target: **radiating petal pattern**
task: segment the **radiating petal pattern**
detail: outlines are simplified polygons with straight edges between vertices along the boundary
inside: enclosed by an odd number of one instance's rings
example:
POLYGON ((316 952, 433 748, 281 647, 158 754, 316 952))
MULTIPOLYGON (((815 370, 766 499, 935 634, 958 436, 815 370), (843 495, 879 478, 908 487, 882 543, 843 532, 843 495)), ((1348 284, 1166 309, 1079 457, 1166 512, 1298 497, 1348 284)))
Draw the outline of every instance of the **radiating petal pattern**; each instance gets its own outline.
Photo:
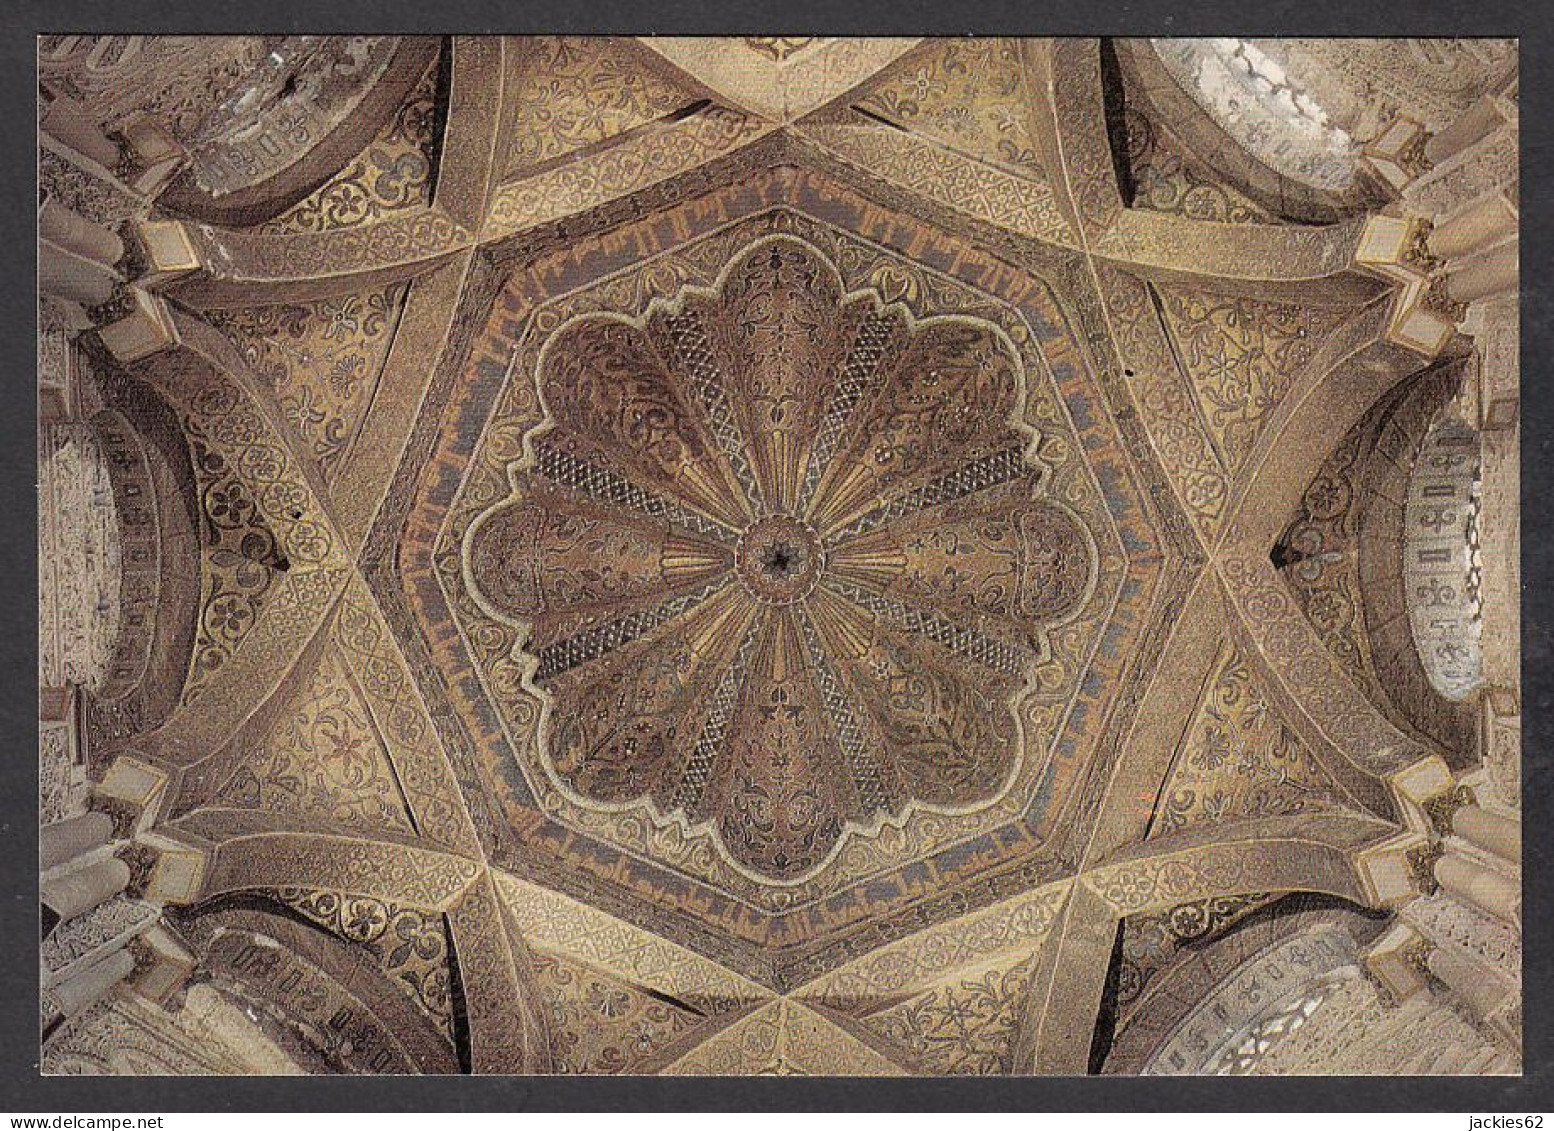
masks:
POLYGON ((815 601, 811 615, 853 703, 867 716, 861 723, 873 735, 875 748, 889 760, 889 773, 919 801, 955 808, 991 795, 1007 777, 1015 756, 1015 721, 1008 704, 1020 681, 962 661, 922 636, 872 616, 864 609, 825 593, 815 601))
POLYGON ((558 333, 548 348, 541 388, 560 434, 549 441, 563 451, 611 467, 655 490, 666 491, 714 517, 737 526, 749 518, 742 495, 718 457, 716 439, 707 429, 693 393, 670 371, 645 332, 634 324, 614 319, 584 319, 558 333))
POLYGON ((1043 470, 1027 457, 1033 436, 1014 422, 1024 398, 1022 362, 992 324, 961 315, 923 318, 873 292, 846 292, 835 265, 807 241, 769 235, 732 256, 713 287, 691 288, 636 315, 585 315, 562 327, 544 350, 536 380, 551 417, 526 462, 510 469, 513 493, 484 513, 465 538, 469 580, 487 605, 527 628, 533 685, 550 700, 543 758, 564 786, 596 804, 648 804, 659 821, 679 820, 691 836, 710 836, 731 865, 768 883, 797 883, 825 866, 851 830, 867 836, 920 806, 961 813, 991 802, 1009 783, 1022 755, 1018 703, 1046 649, 1045 632, 1078 611, 1096 575, 1095 547, 1077 520, 1045 495, 1043 470))
POLYGON ((759 873, 782 879, 807 871, 822 861, 840 837, 849 806, 846 785, 836 774, 838 757, 820 697, 811 678, 802 646, 788 612, 768 612, 758 651, 751 661, 743 695, 707 806, 708 813, 715 816, 722 841, 735 861, 759 873))
POLYGON ((990 616, 1015 633, 1039 628, 1072 613, 1085 593, 1089 575, 1087 542, 1079 525, 1061 510, 1034 495, 1028 480, 1022 479, 954 500, 941 507, 920 509, 844 541, 829 552, 830 566, 836 573, 891 596, 936 610, 952 618, 990 616))
POLYGON ((868 402, 858 406, 849 427, 850 440, 830 462, 807 517, 818 527, 840 526, 902 490, 917 486, 1009 441, 1012 430, 1009 420, 1017 402, 1020 380, 1015 359, 989 326, 965 319, 935 319, 915 331, 904 349, 894 356, 868 402))
POLYGON ((619 612, 625 607, 701 585, 730 568, 732 551, 704 537, 679 532, 659 520, 571 495, 539 481, 505 506, 491 512, 470 534, 469 561, 475 585, 504 614, 531 622, 530 646, 551 644, 562 624, 573 623, 578 615, 619 612))
POLYGON ((701 690, 708 679, 730 661, 736 643, 756 611, 726 588, 623 646, 609 650, 607 638, 596 661, 582 663, 541 682, 557 700, 570 708, 557 716, 550 753, 556 773, 576 791, 602 802, 625 802, 647 795, 665 803, 708 705, 701 690))
POLYGON ((833 270, 805 247, 792 241, 772 241, 753 248, 730 265, 719 297, 697 301, 711 329, 709 335, 749 441, 751 464, 763 497, 774 510, 793 513, 805 464, 820 422, 825 393, 834 374, 816 361, 835 356, 842 343, 849 342, 872 305, 865 299, 856 299, 844 308, 841 288, 833 270))

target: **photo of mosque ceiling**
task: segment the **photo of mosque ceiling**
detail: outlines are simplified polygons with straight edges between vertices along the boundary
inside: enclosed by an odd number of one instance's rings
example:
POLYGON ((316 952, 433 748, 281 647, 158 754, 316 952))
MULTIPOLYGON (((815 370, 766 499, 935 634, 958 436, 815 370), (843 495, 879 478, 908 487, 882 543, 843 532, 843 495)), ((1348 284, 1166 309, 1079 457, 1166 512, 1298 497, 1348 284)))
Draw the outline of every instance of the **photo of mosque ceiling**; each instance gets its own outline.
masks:
POLYGON ((1518 54, 1514 40, 114 35, 38 39, 40 1069, 47 1074, 403 1074, 980 1075, 1517 1074, 1521 1069, 1518 279, 1518 54))

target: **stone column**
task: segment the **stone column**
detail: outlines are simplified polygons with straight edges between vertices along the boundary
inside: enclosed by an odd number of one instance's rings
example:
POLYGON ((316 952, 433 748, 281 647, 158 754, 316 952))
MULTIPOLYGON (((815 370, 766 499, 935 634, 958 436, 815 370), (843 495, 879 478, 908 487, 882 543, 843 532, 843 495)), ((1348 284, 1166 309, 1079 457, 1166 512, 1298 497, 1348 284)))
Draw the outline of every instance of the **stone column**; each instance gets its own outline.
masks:
POLYGON ((104 134, 80 105, 67 96, 42 88, 41 99, 46 103, 38 123, 41 129, 65 145, 110 171, 118 164, 120 157, 119 146, 104 134))
POLYGON ((59 915, 62 921, 67 921, 85 913, 125 889, 131 878, 131 870, 123 860, 111 856, 103 858, 83 867, 44 879, 40 884, 42 900, 59 915))
POLYGON ((1519 884, 1512 878, 1454 853, 1449 853, 1436 862, 1434 870, 1436 878, 1442 888, 1450 894, 1501 920, 1515 924, 1520 921, 1521 897, 1519 884))
POLYGON ((1427 960, 1429 971, 1444 984, 1480 1019, 1487 1018, 1504 1003, 1508 995, 1514 992, 1514 987, 1496 978, 1486 976, 1485 971, 1455 947, 1438 945, 1430 951, 1427 960))
POLYGON ((1436 223, 1428 238, 1429 252, 1443 260, 1453 260, 1515 236, 1519 227, 1518 213, 1502 193, 1497 192, 1481 198, 1436 223))
POLYGON ((1521 857, 1521 834, 1520 823, 1508 817, 1493 813, 1477 805, 1460 808, 1453 816, 1451 829, 1454 833, 1485 851, 1514 864, 1519 864, 1521 857))
POLYGON ((39 833, 40 871, 48 871, 108 843, 112 836, 114 825, 112 818, 106 813, 94 811, 41 828, 39 833))
POLYGON ((83 217, 51 198, 45 201, 38 214, 38 229, 40 237, 74 254, 111 268, 123 258, 125 249, 122 239, 110 229, 83 217))
POLYGON ((104 304, 112 296, 114 288, 120 280, 111 268, 72 252, 41 237, 38 243, 38 285, 41 293, 75 302, 88 307, 104 304))
POLYGON ((1508 240, 1486 252, 1448 265, 1446 287, 1448 295, 1455 302, 1468 303, 1491 296, 1516 291, 1519 278, 1518 241, 1508 240))
POLYGON ((129 952, 121 949, 103 960, 54 987, 51 992, 58 1009, 67 1018, 74 1017, 100 1000, 134 971, 135 963, 129 952))
POLYGON ((1508 119, 1503 100, 1493 95, 1486 95, 1471 106, 1457 121, 1429 139, 1424 146, 1424 156, 1433 165, 1437 165, 1470 146, 1508 119))

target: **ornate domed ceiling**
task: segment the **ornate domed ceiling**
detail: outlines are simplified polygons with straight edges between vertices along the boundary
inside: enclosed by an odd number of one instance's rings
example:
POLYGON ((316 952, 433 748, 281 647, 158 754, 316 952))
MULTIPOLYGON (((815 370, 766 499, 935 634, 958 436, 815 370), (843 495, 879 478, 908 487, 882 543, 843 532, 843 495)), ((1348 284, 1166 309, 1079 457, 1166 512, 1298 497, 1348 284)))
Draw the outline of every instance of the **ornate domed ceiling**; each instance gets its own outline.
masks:
MULTIPOLYGON (((55 1011, 54 1061, 95 1066, 92 1034, 176 1024, 185 1036, 239 1030, 238 1070, 781 1073, 1087 1072, 1153 1070, 1183 1046, 1184 986, 1221 943, 1240 969, 1313 954, 1307 996, 1248 1011, 1213 1065, 1253 1063, 1235 1049, 1351 987, 1389 915, 1430 887, 1440 821, 1484 757, 1476 729, 1512 712, 1437 697, 1408 642, 1402 496, 1426 436, 1505 397, 1473 399, 1464 300, 1384 162, 1433 191, 1422 125, 1399 152, 1345 108, 1344 184, 1298 181, 1300 132, 1207 164, 1213 99, 1165 84, 1196 48, 1087 40, 382 38, 224 41, 221 52, 150 39, 124 49, 46 42, 44 79, 124 152, 98 197, 54 176, 44 234, 67 251, 44 311, 72 359, 70 428, 54 436, 60 483, 103 445, 101 525, 127 530, 154 497, 161 546, 123 540, 123 624, 154 624, 151 680, 70 677, 84 740, 49 812, 113 825, 73 858, 113 891, 86 907, 46 872, 66 933, 120 905, 138 910, 133 988, 55 1011), (81 270, 99 227, 127 243, 105 295, 81 270), (316 144, 249 145, 303 113, 316 144), (112 121, 93 122, 88 94, 120 90, 112 121), (174 1005, 177 1022, 146 1021, 142 1000, 174 1005), (1387 467, 1353 454, 1385 434, 1387 467)), ((1292 106, 1310 106, 1297 52, 1283 59, 1292 106)), ((51 987, 85 975, 60 942, 51 987)))
MULTIPOLYGON (((849 842, 907 826, 916 811, 967 818, 991 806, 1034 766, 1021 718, 1039 665, 1077 672, 1079 649, 1090 650, 1094 633, 1074 636, 1067 665, 1054 659, 1049 632, 1076 618, 1095 574, 1094 551, 1079 522, 1048 499, 1044 484, 1057 470, 1072 493, 1100 501, 1071 468, 1046 466, 1035 452, 1078 455, 1051 388, 1029 393, 1016 349, 995 324, 965 314, 916 313, 849 285, 825 251, 800 238, 759 232, 806 230, 799 215, 769 212, 718 238, 669 253, 609 287, 617 296, 652 294, 643 281, 656 265, 684 282, 668 303, 639 314, 572 314, 607 298, 590 293, 546 313, 560 321, 518 355, 444 531, 464 550, 452 599, 467 608, 466 639, 486 627, 481 667, 500 688, 513 742, 540 770, 530 779, 543 810, 566 804, 679 821, 687 854, 639 845, 686 867, 711 837, 722 887, 747 886, 751 897, 775 884, 799 884, 828 870, 849 842), (710 288, 697 290, 697 263, 724 264, 710 288), (507 480, 511 494, 466 517, 507 480)), ((836 250, 854 270, 853 284, 911 269, 858 242, 836 250)), ((904 837, 918 852, 943 846, 918 834, 904 837)))
POLYGON ((885 917, 923 890, 908 877, 927 863, 945 885, 968 870, 967 845, 1056 877, 1072 866, 1066 820, 1095 755, 1095 735, 1072 720, 1077 695, 1100 717, 1120 683, 1116 662, 1096 653, 1104 636, 1137 633, 1142 591, 1162 570, 1163 552, 1098 388, 1074 362, 1079 350, 1055 294, 1033 274, 1017 288, 974 284, 986 259, 938 234, 944 251, 915 261, 900 251, 911 220, 886 244, 859 235, 861 199, 815 175, 758 175, 699 222, 672 215, 679 236, 623 269, 588 244, 569 252, 572 287, 554 295, 543 262, 506 278, 473 354, 508 356, 507 366, 468 365, 452 389, 453 405, 485 419, 441 440, 429 456, 460 475, 421 483, 400 542, 397 577, 438 676, 465 694, 484 789, 503 820, 490 851, 580 881, 599 866, 575 861, 561 841, 537 854, 508 831, 540 820, 663 892, 654 915, 701 918, 749 962, 778 969, 843 928, 885 917), (706 888, 706 902, 684 908, 674 894, 688 880, 706 888))

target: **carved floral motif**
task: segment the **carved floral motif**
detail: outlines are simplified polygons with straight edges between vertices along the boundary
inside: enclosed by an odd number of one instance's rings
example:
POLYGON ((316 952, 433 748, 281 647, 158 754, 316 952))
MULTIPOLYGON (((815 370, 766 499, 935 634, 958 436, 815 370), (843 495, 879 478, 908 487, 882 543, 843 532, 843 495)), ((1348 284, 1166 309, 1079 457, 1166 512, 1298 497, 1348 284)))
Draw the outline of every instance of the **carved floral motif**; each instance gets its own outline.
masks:
MULTIPOLYGON (((1285 915, 1267 891, 1310 881, 1357 900, 1352 858, 1386 823, 1365 819, 1306 858, 1301 833, 1331 817, 1331 783, 1260 687, 1248 652, 1172 632, 1201 562, 1170 488, 1213 541, 1266 425, 1334 324, 1322 312, 1168 284, 1158 290, 1072 249, 1101 235, 1125 204, 1108 139, 1106 54, 1094 43, 928 42, 888 70, 818 63, 841 48, 805 37, 745 37, 707 48, 781 77, 782 113, 845 75, 824 111, 752 145, 769 123, 710 101, 638 42, 572 39, 509 40, 495 85, 480 174, 486 218, 429 211, 438 69, 432 66, 386 131, 310 197, 258 231, 199 234, 203 257, 255 287, 353 271, 384 281, 393 267, 479 244, 453 286, 414 284, 418 332, 398 340, 404 286, 283 306, 177 313, 180 330, 214 322, 276 397, 198 372, 178 347, 143 366, 184 415, 204 539, 199 631, 180 724, 152 736, 190 770, 175 788, 214 804, 176 817, 188 832, 269 828, 255 808, 345 828, 223 840, 211 890, 276 892, 291 911, 372 955, 395 988, 357 1003, 369 1015, 404 992, 473 1071, 1038 1072, 1020 1038, 1091 1018, 1121 916, 1119 1006, 1151 1001, 1196 954, 1227 989, 1208 1004, 1252 1000, 1277 973, 1214 949, 1285 915), (1123 781, 1141 702, 1162 652, 1203 690, 1146 781, 1123 781), (1155 804, 1151 835, 1186 833, 1157 857, 1089 856, 1096 825, 1109 837, 1117 782, 1155 804), (1042 960, 1065 963, 1091 932, 1100 939, 1093 999, 1080 977, 1032 994, 1042 960), (1215 823, 1275 815, 1267 853, 1216 841, 1215 823), (384 403, 411 407, 391 452, 354 439, 384 403), (390 346, 426 358, 425 381, 377 386, 390 346), (1062 208, 1037 158, 1063 157, 1062 208), (363 508, 347 539, 328 520, 342 504, 363 508), (340 498, 370 480, 370 501, 340 498)), ((1405 1032, 1346 981, 1327 1001, 1278 993, 1240 1029, 1201 1009, 1167 1054, 1233 1032, 1274 1065, 1336 1062, 1295 1016, 1361 1017, 1353 1047, 1405 1032)), ((1287 568, 1303 606, 1334 655, 1365 644, 1350 572, 1327 584, 1349 481, 1324 475, 1307 494, 1287 568)), ((1157 135, 1134 143, 1132 205, 1223 223, 1269 218, 1157 135)), ((140 1048, 109 1058, 124 1026, 97 1011, 89 1047, 72 1021, 51 1054, 54 1068, 227 1069, 226 1057, 172 1042, 173 1066, 140 1048)), ((1210 555, 1250 623, 1290 617, 1296 602, 1267 572, 1267 548, 1227 542, 1210 555)), ((1391 770, 1416 752, 1391 747, 1346 679, 1311 692, 1312 721, 1391 770)), ((81 960, 122 911, 114 903, 57 931, 45 955, 81 960)), ((331 1005, 278 957, 292 945, 267 938, 237 956, 331 1005)), ((55 729, 46 812, 66 813, 66 737, 55 729)), ((1292 688, 1327 657, 1263 643, 1292 688)), ((118 217, 113 193, 61 180, 100 217, 118 217)), ((1441 934, 1481 946, 1476 925, 1451 921, 1441 934)))
POLYGON ((554 955, 540 954, 535 959, 535 979, 546 1010, 555 1070, 562 1074, 596 1074, 630 1072, 646 1057, 703 1022, 700 1014, 682 1004, 578 963, 554 955))
POLYGON ((332 891, 285 887, 275 893, 279 900, 307 919, 350 942, 358 943, 374 956, 395 984, 451 1039, 453 1030, 447 933, 441 916, 393 902, 332 891))
POLYGON ((260 231, 282 234, 330 231, 370 223, 397 212, 424 206, 429 202, 435 155, 438 64, 434 59, 395 115, 363 152, 307 197, 260 227, 260 231))
POLYGON ((301 303, 211 311, 208 316, 242 354, 247 363, 274 385, 284 417, 307 450, 329 474, 337 468, 356 436, 374 392, 404 306, 406 287, 397 283, 377 290, 301 303))
POLYGON ((817 43, 817 36, 744 36, 744 43, 752 51, 780 63, 785 61, 817 43))
POLYGON ((194 703, 213 674, 229 660, 257 622, 265 600, 282 571, 283 556, 276 539, 244 481, 227 457, 202 437, 190 435, 190 449, 200 493, 203 531, 201 612, 182 703, 194 703))
POLYGON ((1031 104, 1019 40, 1003 38, 943 40, 905 59, 854 104, 859 108, 988 163, 1009 167, 1037 180, 1044 177, 1031 132, 1031 104))
POLYGON ((990 325, 965 318, 918 318, 870 293, 843 294, 835 269, 814 246, 784 236, 757 242, 738 255, 712 290, 693 289, 639 317, 582 317, 550 340, 536 379, 553 423, 526 443, 533 455, 511 467, 513 494, 480 516, 465 538, 466 574, 493 616, 528 626, 529 681, 550 703, 545 765, 563 787, 603 806, 640 803, 710 832, 738 865, 770 880, 788 880, 822 868, 848 828, 871 829, 919 804, 950 810, 983 806, 1008 783, 1020 753, 1015 703, 1048 645, 1047 629, 1076 611, 1095 569, 1085 532, 1069 514, 1041 496, 1041 470, 1025 458, 1032 437, 1009 424, 1022 394, 1018 359, 990 325))
POLYGON ((1159 291, 1166 322, 1192 382, 1202 416, 1227 468, 1234 474, 1242 468, 1269 417, 1283 399, 1299 367, 1312 356, 1318 343, 1347 316, 1347 312, 1221 296, 1174 286, 1160 286, 1159 291))
POLYGON ((695 101, 695 95, 643 65, 643 55, 625 41, 600 37, 531 37, 524 39, 513 78, 515 115, 503 167, 509 175, 522 175, 536 166, 647 125, 695 101))
POLYGON ((1285 814, 1339 806, 1332 783, 1306 749, 1269 706, 1245 657, 1234 647, 1225 648, 1213 673, 1160 801, 1150 835, 1161 835, 1182 828, 1234 819, 1285 814))
POLYGON ((223 804, 289 813, 321 815, 361 827, 411 830, 395 778, 361 695, 339 654, 331 649, 302 689, 293 712, 271 731, 222 791, 223 804))
POLYGON ((1186 148, 1175 140, 1166 128, 1144 112, 1130 107, 1125 116, 1128 163, 1133 181, 1132 207, 1182 215, 1191 219, 1227 223, 1265 223, 1271 220, 1267 212, 1210 170, 1179 154, 1186 148))
POLYGON ((960 979, 875 1015, 869 1023, 913 1053, 926 1071, 948 1075, 1003 1075, 1012 1072, 1015 1038, 1028 1001, 1035 958, 1007 966, 1001 966, 963 975, 960 979))

